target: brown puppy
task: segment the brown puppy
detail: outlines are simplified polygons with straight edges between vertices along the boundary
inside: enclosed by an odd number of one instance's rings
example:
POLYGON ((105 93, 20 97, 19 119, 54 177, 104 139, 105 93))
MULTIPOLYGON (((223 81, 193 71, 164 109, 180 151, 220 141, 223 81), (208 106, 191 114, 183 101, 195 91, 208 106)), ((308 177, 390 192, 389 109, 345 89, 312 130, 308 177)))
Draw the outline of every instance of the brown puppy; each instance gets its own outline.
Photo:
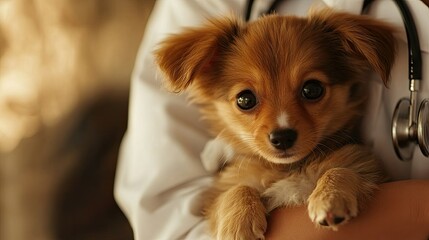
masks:
POLYGON ((277 207, 301 204, 308 204, 309 216, 316 224, 334 229, 356 215, 384 177, 374 156, 360 144, 356 132, 365 105, 368 70, 375 70, 386 84, 394 60, 395 46, 392 27, 367 17, 324 10, 310 13, 308 18, 270 15, 248 24, 233 18, 213 20, 206 26, 187 30, 180 34, 167 38, 156 52, 157 62, 164 73, 172 90, 179 92, 189 88, 192 99, 201 106, 203 113, 212 123, 214 133, 234 148, 234 158, 220 173, 215 185, 210 191, 205 212, 209 220, 213 236, 219 239, 263 239, 266 226, 266 214, 277 207))

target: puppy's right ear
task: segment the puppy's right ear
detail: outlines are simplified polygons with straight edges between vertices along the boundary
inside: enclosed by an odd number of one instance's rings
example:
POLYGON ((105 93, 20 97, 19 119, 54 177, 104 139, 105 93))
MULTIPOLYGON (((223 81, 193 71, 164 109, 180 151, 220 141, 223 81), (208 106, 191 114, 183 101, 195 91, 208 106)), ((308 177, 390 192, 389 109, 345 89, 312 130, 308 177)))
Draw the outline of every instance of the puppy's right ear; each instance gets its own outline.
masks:
POLYGON ((177 92, 183 91, 197 78, 205 74, 209 74, 214 71, 215 65, 220 58, 223 52, 225 52, 234 40, 240 33, 243 26, 242 22, 235 18, 223 18, 225 19, 212 20, 203 27, 186 29, 184 32, 166 38, 155 52, 156 61, 161 70, 165 73, 170 90, 177 92))

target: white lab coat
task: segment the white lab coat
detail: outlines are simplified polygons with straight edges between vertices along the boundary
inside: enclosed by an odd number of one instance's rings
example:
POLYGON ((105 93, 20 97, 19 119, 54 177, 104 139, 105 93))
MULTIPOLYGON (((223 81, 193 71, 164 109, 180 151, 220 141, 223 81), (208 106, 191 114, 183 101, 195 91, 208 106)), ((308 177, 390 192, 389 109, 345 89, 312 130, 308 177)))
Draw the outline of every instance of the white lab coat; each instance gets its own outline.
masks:
MULTIPOLYGON (((184 26, 197 26, 212 16, 222 16, 233 13, 243 16, 247 0, 158 0, 148 23, 144 38, 139 51, 131 84, 130 102, 128 130, 122 143, 115 184, 115 198, 131 223, 136 240, 149 239, 208 239, 205 222, 200 214, 200 195, 212 182, 212 169, 204 168, 213 164, 202 164, 200 155, 205 145, 210 138, 204 125, 200 121, 198 110, 187 103, 185 95, 177 95, 166 92, 162 86, 161 75, 157 72, 152 53, 157 43, 169 34, 180 31, 184 26)), ((389 91, 384 89, 379 79, 370 80, 372 97, 366 120, 366 127, 363 131, 367 141, 384 162, 387 170, 395 179, 414 178, 429 178, 429 159, 422 157, 417 148, 413 161, 404 163, 398 160, 394 152, 390 136, 390 124, 396 102, 403 97, 408 97, 408 66, 405 30, 397 35, 400 42, 399 52, 392 74, 392 80, 389 91)), ((426 25, 429 21, 429 10, 420 0, 408 0, 419 34, 424 66, 421 97, 429 97, 429 29, 426 25)), ((403 24, 399 13, 391 0, 379 0, 372 4, 370 15, 393 23, 403 30, 403 24)), ((359 14, 362 4, 361 0, 325 0, 324 3, 335 8, 359 14)), ((288 13, 305 14, 310 1, 290 0, 280 7, 278 13, 288 13)), ((255 17, 267 7, 271 1, 263 0, 256 0, 252 16, 255 17)), ((214 151, 204 153, 205 160, 215 159, 221 153, 214 151)))

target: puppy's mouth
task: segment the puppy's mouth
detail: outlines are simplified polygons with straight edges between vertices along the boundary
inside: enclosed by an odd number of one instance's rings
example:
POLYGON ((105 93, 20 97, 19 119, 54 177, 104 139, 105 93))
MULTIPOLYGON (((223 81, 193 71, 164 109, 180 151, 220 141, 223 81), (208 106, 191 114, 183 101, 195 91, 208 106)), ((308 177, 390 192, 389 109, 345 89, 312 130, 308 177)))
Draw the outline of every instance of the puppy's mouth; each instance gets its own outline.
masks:
POLYGON ((281 158, 279 159, 284 158, 290 158, 294 156, 295 155, 290 153, 284 152, 283 153, 279 153, 274 155, 275 158, 281 158))
POLYGON ((295 153, 291 152, 275 152, 277 153, 272 153, 267 155, 265 158, 270 162, 276 163, 279 164, 288 164, 293 163, 299 161, 302 157, 295 153))

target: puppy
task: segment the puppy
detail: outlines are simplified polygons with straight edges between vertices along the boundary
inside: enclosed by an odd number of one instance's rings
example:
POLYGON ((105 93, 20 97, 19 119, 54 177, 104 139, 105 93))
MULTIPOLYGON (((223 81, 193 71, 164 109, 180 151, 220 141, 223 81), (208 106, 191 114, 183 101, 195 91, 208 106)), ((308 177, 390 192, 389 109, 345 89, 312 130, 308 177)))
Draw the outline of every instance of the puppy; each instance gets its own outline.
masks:
POLYGON ((158 65, 163 72, 172 91, 179 92, 188 89, 191 97, 195 103, 200 104, 203 114, 212 124, 213 133, 234 148, 233 159, 223 168, 208 195, 204 213, 208 218, 213 236, 218 239, 263 239, 267 224, 266 215, 276 207, 307 204, 309 216, 316 225, 334 229, 356 216, 377 188, 377 184, 385 180, 384 175, 373 154, 360 144, 357 132, 359 122, 364 112, 368 82, 368 71, 374 70, 387 85, 391 67, 394 61, 395 45, 392 28, 386 24, 364 16, 358 16, 326 9, 310 13, 308 18, 269 15, 247 24, 233 18, 211 20, 206 26, 186 30, 182 33, 168 37, 155 53, 158 65))

